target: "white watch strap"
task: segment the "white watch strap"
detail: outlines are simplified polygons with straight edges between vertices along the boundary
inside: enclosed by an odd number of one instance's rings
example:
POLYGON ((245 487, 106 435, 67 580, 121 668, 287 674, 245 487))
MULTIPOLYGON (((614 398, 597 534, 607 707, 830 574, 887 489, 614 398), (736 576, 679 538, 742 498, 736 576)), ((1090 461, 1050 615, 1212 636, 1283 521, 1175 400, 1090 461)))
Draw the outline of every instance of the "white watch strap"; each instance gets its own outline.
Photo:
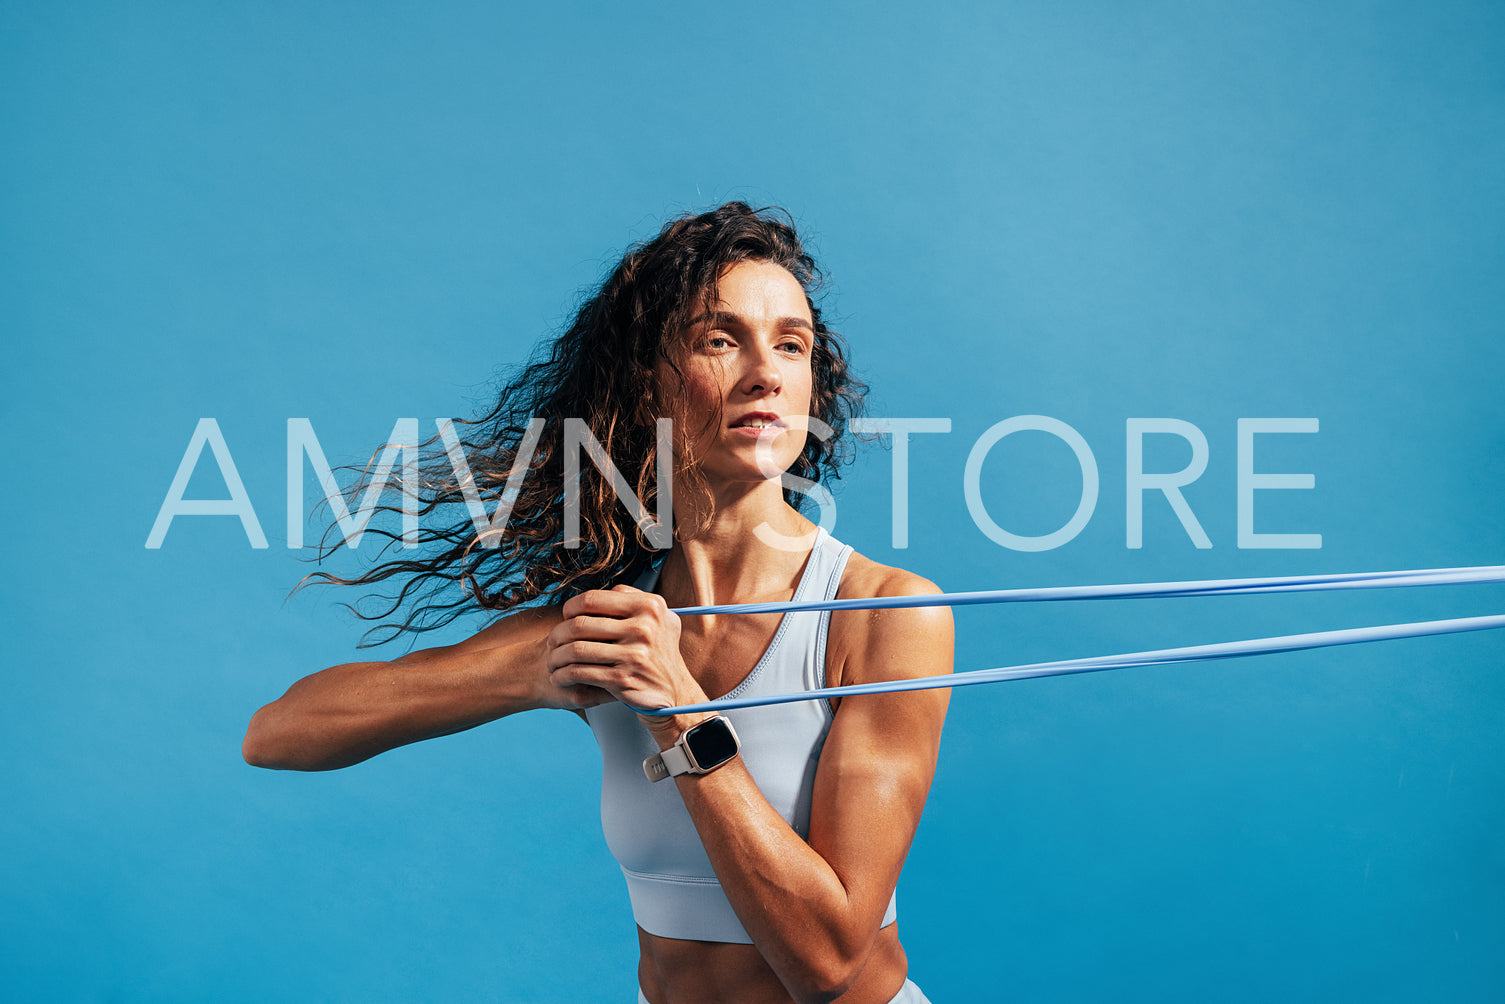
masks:
POLYGON ((649 781, 655 782, 687 772, 691 769, 690 759, 682 744, 683 736, 675 745, 659 753, 646 758, 643 763, 643 769, 649 781))

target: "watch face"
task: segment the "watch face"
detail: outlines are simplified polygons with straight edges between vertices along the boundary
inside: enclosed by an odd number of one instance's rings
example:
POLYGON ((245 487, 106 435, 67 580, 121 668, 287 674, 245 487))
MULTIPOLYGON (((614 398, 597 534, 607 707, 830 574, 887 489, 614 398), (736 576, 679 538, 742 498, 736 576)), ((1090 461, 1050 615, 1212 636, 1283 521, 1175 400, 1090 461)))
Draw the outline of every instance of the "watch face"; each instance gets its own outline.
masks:
POLYGON ((728 720, 720 716, 704 721, 687 732, 685 737, 686 745, 698 768, 704 772, 721 765, 736 755, 739 747, 735 734, 728 720))

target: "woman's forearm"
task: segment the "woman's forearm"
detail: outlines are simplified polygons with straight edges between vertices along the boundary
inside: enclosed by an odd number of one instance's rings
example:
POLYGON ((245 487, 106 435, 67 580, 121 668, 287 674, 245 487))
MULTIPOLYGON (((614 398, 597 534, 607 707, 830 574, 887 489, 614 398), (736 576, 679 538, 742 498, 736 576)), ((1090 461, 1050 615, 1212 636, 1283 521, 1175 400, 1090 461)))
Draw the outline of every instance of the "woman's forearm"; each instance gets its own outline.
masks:
POLYGON ((842 995, 860 975, 875 942, 892 887, 849 890, 831 863, 796 833, 768 803, 740 761, 704 776, 680 775, 676 780, 725 894, 761 954, 796 1001, 830 1001, 842 995))
POLYGON ((465 730, 525 709, 567 706, 562 694, 550 686, 542 661, 541 640, 550 619, 534 615, 500 627, 490 639, 486 632, 458 645, 413 653, 389 662, 360 662, 336 666, 298 680, 282 697, 255 712, 243 743, 243 755, 249 764, 277 769, 326 770, 348 766, 399 746, 465 730))

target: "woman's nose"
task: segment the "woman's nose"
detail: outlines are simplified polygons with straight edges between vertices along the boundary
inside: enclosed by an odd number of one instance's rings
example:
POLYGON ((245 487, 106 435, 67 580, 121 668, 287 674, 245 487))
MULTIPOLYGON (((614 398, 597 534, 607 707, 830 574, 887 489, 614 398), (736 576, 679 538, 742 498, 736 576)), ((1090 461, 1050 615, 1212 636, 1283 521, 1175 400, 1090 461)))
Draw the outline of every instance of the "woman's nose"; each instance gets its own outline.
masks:
POLYGON ((766 397, 778 392, 782 385, 781 377, 770 350, 760 349, 749 354, 746 359, 746 369, 740 384, 745 393, 757 397, 766 397))

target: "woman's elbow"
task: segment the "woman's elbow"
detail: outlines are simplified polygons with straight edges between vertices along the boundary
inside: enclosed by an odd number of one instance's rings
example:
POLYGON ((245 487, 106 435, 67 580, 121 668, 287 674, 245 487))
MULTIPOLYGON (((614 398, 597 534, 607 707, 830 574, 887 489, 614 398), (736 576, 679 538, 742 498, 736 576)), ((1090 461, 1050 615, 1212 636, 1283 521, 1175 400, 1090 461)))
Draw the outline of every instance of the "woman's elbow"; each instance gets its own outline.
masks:
POLYGON ((802 1004, 826 1004, 843 996, 857 981, 863 970, 867 955, 833 950, 816 959, 809 959, 798 987, 790 988, 792 996, 802 1004))
POLYGON ((839 999, 850 987, 850 982, 838 981, 819 987, 813 987, 794 996, 802 1004, 828 1004, 839 999))
POLYGON ((829 1004, 844 995, 856 981, 859 970, 846 971, 842 970, 833 970, 829 972, 812 973, 809 982, 791 994, 801 1004, 829 1004))
POLYGON ((288 731, 279 726, 279 711, 274 702, 259 709, 252 717, 242 744, 242 754, 245 761, 252 766, 273 769, 313 769, 298 761, 295 744, 289 742, 288 731))

